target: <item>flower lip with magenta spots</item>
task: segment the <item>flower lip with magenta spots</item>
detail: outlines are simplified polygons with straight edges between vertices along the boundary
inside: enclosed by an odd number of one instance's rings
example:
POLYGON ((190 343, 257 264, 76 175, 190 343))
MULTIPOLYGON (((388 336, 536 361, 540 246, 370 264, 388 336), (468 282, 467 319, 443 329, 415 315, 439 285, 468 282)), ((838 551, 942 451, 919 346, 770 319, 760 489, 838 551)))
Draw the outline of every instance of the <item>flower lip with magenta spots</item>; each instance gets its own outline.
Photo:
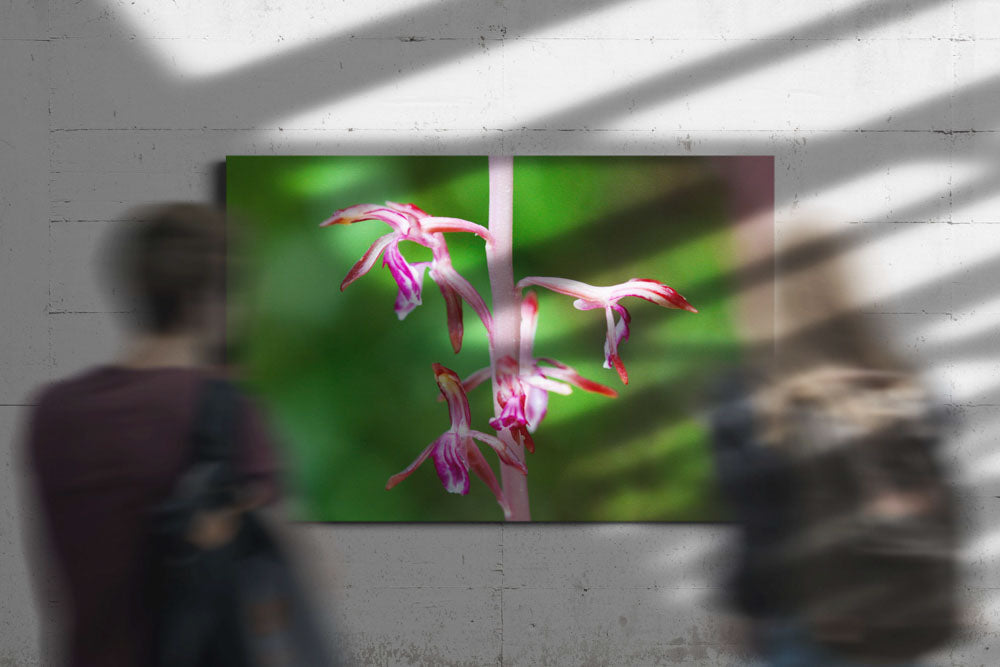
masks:
MULTIPOLYGON (((619 396, 616 391, 606 386, 583 377, 573 367, 550 358, 535 358, 533 350, 538 318, 538 300, 535 291, 529 291, 521 301, 521 315, 519 361, 519 378, 525 394, 523 410, 528 434, 534 433, 547 413, 549 392, 568 396, 574 387, 613 398, 619 396)), ((467 377, 463 382, 464 389, 468 392, 491 377, 492 367, 485 367, 467 377)))
POLYGON ((510 507, 492 470, 474 442, 477 440, 492 447, 502 462, 528 474, 525 465, 502 441, 494 436, 471 429, 471 415, 467 398, 460 379, 455 372, 435 362, 432 367, 438 385, 448 404, 451 423, 451 427, 427 447, 407 468, 389 478, 385 488, 389 490, 413 473, 428 457, 432 458, 440 481, 448 492, 466 495, 470 487, 470 469, 491 489, 506 516, 510 517, 510 507))
POLYGON ((456 218, 431 216, 415 205, 388 202, 383 206, 372 204, 360 204, 339 210, 319 225, 323 227, 354 223, 367 220, 379 220, 390 226, 392 232, 377 239, 347 273, 340 287, 341 291, 372 269, 380 255, 399 288, 394 310, 401 321, 422 302, 422 290, 424 274, 426 270, 438 286, 446 302, 450 342, 455 352, 460 352, 463 336, 462 299, 469 302, 489 331, 492 325, 492 318, 485 303, 474 287, 453 268, 443 232, 468 232, 478 235, 491 245, 493 241, 490 232, 480 225, 456 218), (410 241, 430 249, 434 258, 430 262, 408 263, 398 248, 401 241, 410 241))

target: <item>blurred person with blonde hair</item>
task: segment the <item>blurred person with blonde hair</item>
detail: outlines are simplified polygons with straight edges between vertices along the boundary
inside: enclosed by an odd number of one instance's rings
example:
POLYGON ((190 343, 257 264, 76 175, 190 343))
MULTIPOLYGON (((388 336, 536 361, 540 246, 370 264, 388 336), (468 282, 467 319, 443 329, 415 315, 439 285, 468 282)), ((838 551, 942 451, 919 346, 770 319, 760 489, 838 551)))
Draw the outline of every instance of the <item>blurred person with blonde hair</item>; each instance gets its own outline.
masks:
POLYGON ((840 244, 830 237, 800 230, 777 258, 775 296, 778 314, 773 341, 755 347, 747 368, 722 382, 712 423, 720 479, 741 527, 741 548, 731 590, 737 606, 750 621, 758 652, 771 665, 811 665, 910 664, 951 641, 958 627, 955 495, 938 453, 943 414, 913 372, 875 335, 851 298, 840 244))

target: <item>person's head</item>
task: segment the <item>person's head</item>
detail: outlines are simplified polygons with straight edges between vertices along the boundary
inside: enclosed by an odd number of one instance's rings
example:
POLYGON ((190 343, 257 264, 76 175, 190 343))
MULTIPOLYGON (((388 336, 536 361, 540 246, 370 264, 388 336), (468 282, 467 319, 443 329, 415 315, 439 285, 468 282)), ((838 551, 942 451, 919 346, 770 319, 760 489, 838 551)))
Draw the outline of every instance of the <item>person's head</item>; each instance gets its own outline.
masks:
POLYGON ((892 421, 914 420, 922 390, 913 368, 893 348, 884 333, 879 332, 865 312, 860 280, 847 259, 851 248, 845 235, 824 230, 821 225, 802 225, 784 232, 783 251, 776 256, 775 300, 777 313, 773 352, 760 362, 763 385, 756 395, 756 406, 762 417, 763 441, 802 448, 821 439, 814 433, 809 437, 803 425, 804 414, 838 432, 877 433, 888 430, 892 421))
POLYGON ((123 294, 135 308, 140 332, 149 335, 194 334, 211 337, 219 333, 225 284, 226 230, 225 215, 211 206, 189 203, 176 203, 145 208, 135 212, 115 247, 116 282, 123 288, 123 294))
POLYGON ((850 237, 842 231, 835 232, 818 224, 795 226, 783 233, 782 250, 776 255, 774 368, 783 381, 794 374, 807 373, 827 365, 837 365, 889 372, 909 372, 909 365, 896 352, 865 312, 865 294, 857 266, 850 263, 850 237))

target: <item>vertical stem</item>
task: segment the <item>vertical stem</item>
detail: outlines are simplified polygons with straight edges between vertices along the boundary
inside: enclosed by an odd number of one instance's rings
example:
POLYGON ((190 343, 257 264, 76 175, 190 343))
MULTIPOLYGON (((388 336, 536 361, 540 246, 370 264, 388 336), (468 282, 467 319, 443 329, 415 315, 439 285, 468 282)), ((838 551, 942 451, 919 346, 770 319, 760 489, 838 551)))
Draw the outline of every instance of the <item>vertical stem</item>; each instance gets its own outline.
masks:
MULTIPOLYGON (((499 389, 496 374, 497 360, 505 356, 519 360, 520 309, 518 297, 514 288, 512 258, 513 181, 513 158, 509 156, 489 158, 489 228, 494 242, 486 246, 486 255, 492 296, 493 316, 493 326, 490 341, 490 359, 493 370, 492 385, 495 416, 499 417, 501 409, 496 398, 499 389)), ((504 493, 512 512, 510 521, 530 521, 530 511, 526 476, 516 469, 501 463, 501 481, 504 493)), ((523 461, 524 452, 522 447, 508 437, 507 442, 523 461)))

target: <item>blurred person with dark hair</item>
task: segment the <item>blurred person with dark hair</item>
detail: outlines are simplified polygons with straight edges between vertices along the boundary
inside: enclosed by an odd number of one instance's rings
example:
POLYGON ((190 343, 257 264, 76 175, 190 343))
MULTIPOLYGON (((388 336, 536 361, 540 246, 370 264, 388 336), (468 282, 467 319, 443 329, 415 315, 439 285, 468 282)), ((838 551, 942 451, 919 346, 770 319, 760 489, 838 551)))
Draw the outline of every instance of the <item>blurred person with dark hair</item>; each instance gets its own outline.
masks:
POLYGON ((956 498, 938 454, 943 415, 912 371, 880 342, 850 299, 838 246, 829 239, 801 233, 777 261, 776 301, 781 311, 774 345, 760 345, 747 368, 719 383, 718 406, 713 415, 715 451, 722 487, 741 526, 739 560, 731 586, 734 603, 750 622, 756 649, 768 664, 819 667, 830 665, 909 664, 946 645, 958 631, 956 498))
MULTIPOLYGON (((151 580, 153 556, 150 535, 150 511, 168 496, 192 457, 191 430, 200 390, 207 380, 226 377, 218 357, 225 340, 224 288, 226 267, 226 223, 222 213, 201 204, 174 204, 140 211, 114 247, 113 276, 137 311, 138 323, 119 359, 51 385, 40 392, 29 421, 26 457, 31 468, 44 520, 43 533, 58 580, 66 594, 65 664, 83 667, 150 665, 156 610, 151 580)), ((261 504, 275 496, 276 462, 260 415, 242 396, 235 455, 239 483, 236 505, 196 515, 189 532, 190 543, 201 549, 217 549, 233 537, 240 509, 261 504)))

